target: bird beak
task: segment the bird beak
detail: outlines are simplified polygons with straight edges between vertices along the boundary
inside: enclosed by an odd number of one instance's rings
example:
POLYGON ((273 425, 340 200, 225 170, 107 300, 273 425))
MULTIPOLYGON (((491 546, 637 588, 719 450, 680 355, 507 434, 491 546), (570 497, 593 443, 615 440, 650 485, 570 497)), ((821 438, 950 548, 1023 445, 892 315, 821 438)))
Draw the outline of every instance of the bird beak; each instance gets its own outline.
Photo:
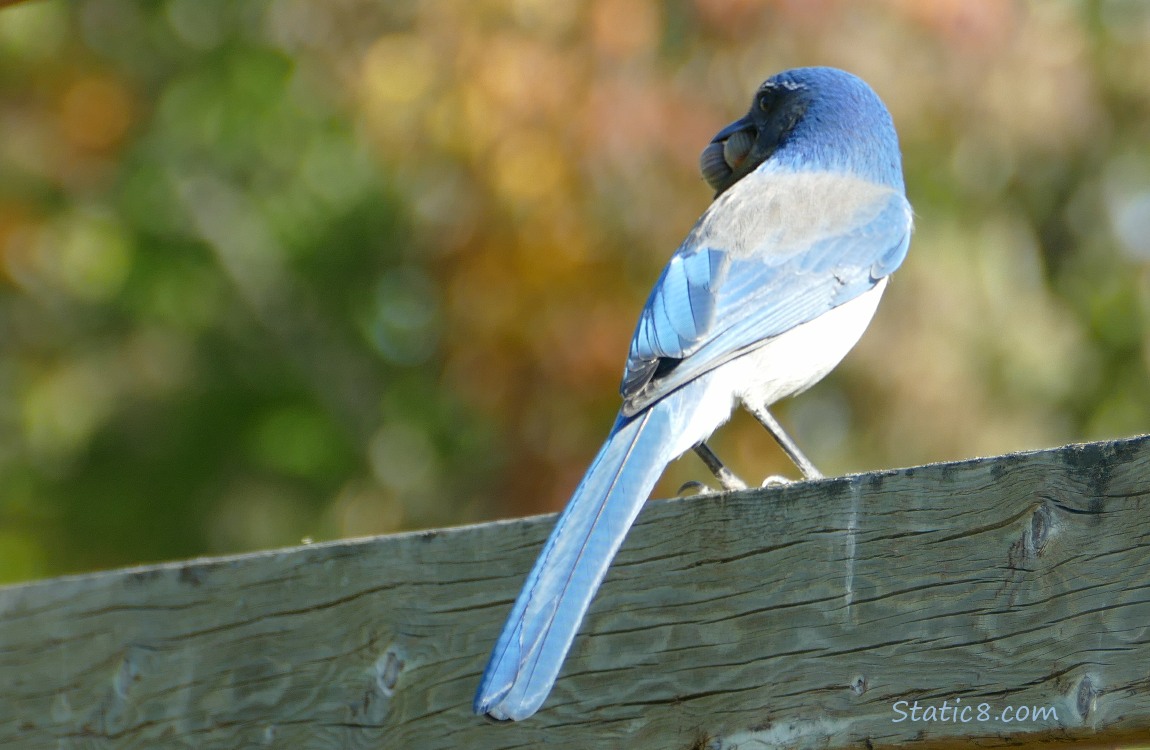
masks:
POLYGON ((748 163, 748 157, 751 153, 758 135, 757 127, 748 115, 730 124, 718 132, 700 155, 700 171, 707 183, 716 190, 716 197, 723 192, 754 167, 755 163, 748 163))
POLYGON ((754 124, 749 116, 745 116, 731 123, 718 132, 713 138, 711 143, 718 143, 726 140, 736 133, 743 131, 751 131, 752 139, 755 134, 755 128, 754 124))

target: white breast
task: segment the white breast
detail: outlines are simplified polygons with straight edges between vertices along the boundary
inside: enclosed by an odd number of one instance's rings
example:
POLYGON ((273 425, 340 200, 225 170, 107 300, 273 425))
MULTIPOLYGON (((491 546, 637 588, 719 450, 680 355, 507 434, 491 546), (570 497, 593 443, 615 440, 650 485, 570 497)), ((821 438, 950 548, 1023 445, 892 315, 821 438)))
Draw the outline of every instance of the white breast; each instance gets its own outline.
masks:
POLYGON ((778 400, 801 392, 817 382, 836 366, 859 339, 873 316, 887 282, 884 278, 873 289, 809 322, 776 337, 761 347, 702 375, 664 397, 653 408, 659 408, 670 422, 668 434, 674 437, 665 447, 667 461, 684 452, 696 443, 707 438, 729 418, 736 399, 768 406, 778 400))
POLYGON ((888 279, 884 278, 872 289, 813 320, 779 335, 761 347, 725 365, 729 369, 724 378, 739 399, 766 407, 779 400, 802 392, 826 376, 845 356, 861 337, 873 316, 888 279))

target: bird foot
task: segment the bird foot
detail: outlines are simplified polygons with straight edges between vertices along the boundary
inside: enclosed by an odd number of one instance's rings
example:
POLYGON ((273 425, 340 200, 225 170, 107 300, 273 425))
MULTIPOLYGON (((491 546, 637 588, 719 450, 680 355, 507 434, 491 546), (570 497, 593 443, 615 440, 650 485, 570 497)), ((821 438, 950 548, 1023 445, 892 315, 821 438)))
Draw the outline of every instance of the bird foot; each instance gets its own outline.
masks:
POLYGON ((709 486, 702 482, 692 480, 685 483, 681 486, 676 494, 679 497, 694 496, 712 494, 720 491, 709 486))
POLYGON ((735 491, 747 489, 747 484, 731 471, 724 467, 714 474, 722 485, 723 491, 735 491))
POLYGON ((765 478, 760 486, 764 488, 785 486, 793 483, 793 480, 777 475, 773 475, 765 478))

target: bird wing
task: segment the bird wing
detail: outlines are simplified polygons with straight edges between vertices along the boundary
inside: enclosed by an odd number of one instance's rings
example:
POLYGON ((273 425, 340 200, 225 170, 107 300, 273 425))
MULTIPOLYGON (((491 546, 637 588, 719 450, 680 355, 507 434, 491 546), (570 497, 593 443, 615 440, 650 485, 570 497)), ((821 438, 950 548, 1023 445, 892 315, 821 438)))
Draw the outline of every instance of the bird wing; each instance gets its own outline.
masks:
POLYGON ((632 340, 621 389, 624 415, 633 415, 693 379, 795 327, 809 321, 871 289, 900 265, 908 249, 912 223, 911 210, 902 192, 846 174, 826 172, 792 172, 762 169, 748 175, 713 202, 669 262, 647 300, 632 340))

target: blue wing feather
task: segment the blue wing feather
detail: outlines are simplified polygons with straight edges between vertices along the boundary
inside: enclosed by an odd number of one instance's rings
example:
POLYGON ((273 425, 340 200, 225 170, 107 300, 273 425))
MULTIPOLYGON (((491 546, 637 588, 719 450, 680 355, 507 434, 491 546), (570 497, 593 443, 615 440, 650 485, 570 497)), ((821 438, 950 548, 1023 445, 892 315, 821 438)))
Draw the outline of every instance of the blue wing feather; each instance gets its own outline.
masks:
MULTIPOLYGON (((748 185, 747 195, 759 194, 757 202, 735 192, 726 202, 716 201, 669 262, 648 298, 634 335, 621 389, 625 400, 624 413, 633 414, 692 379, 790 329, 807 322, 869 290, 901 264, 909 244, 911 224, 910 206, 899 192, 850 177, 819 173, 815 176, 796 175, 778 190, 764 190, 762 184, 748 185), (753 248, 741 247, 729 238, 749 235, 763 238, 753 248), (746 232, 748 222, 759 222, 758 233, 746 232), (709 219, 713 211, 721 214, 723 224, 709 219)), ((762 179, 784 180, 777 175, 764 175, 762 179)))

